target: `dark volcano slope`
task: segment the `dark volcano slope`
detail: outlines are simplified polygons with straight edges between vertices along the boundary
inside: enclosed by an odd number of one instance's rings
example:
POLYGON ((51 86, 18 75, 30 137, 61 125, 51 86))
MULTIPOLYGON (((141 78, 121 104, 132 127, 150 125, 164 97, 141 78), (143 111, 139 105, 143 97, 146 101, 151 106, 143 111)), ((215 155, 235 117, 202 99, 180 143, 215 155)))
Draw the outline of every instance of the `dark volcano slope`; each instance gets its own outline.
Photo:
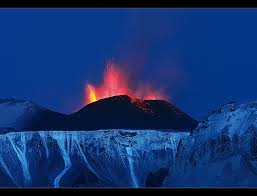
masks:
POLYGON ((22 130, 29 131, 49 130, 65 130, 68 122, 67 123, 68 116, 69 115, 67 115, 49 110, 45 109, 47 110, 41 110, 32 115, 28 118, 28 116, 26 119, 22 120, 22 124, 18 126, 22 127, 22 130))
POLYGON ((79 111, 69 115, 67 115, 45 109, 39 108, 32 112, 26 112, 20 120, 19 118, 18 130, 30 131, 47 130, 87 130, 110 129, 165 129, 183 131, 191 131, 197 126, 198 122, 168 102, 161 100, 143 100, 124 95, 120 95, 102 99, 87 105, 79 111))
POLYGON ((162 100, 142 100, 130 97, 126 95, 121 95, 119 96, 115 96, 99 100, 99 101, 89 104, 77 112, 68 116, 65 127, 68 130, 86 130, 109 129, 117 129, 121 128, 128 129, 161 129, 186 130, 193 130, 197 126, 198 122, 174 106, 167 102, 162 100))

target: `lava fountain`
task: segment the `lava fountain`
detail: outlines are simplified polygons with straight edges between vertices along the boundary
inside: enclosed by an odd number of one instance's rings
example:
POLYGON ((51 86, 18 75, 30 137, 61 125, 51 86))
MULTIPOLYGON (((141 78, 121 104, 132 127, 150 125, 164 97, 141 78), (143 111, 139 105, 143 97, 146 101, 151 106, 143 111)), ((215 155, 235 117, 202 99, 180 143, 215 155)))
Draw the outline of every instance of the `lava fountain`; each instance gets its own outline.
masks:
POLYGON ((146 100, 155 100, 159 99, 163 100, 167 100, 167 98, 164 94, 164 90, 162 89, 156 89, 151 86, 148 84, 141 84, 136 87, 133 88, 130 81, 127 73, 111 61, 106 64, 106 65, 103 76, 103 80, 100 85, 96 86, 92 85, 91 83, 87 83, 85 89, 85 104, 88 104, 97 101, 97 100, 118 95, 128 95, 128 96, 146 100))

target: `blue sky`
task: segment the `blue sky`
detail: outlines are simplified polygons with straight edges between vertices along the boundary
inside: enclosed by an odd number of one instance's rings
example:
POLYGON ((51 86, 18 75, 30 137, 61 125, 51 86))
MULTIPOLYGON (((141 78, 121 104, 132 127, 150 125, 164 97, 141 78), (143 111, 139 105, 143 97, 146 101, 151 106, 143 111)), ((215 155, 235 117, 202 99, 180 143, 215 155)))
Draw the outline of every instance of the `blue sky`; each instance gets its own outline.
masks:
POLYGON ((10 97, 35 101, 39 104, 56 111, 69 113, 81 107, 84 91, 84 85, 88 80, 96 84, 100 82, 105 62, 113 57, 121 66, 125 66, 134 75, 137 82, 146 81, 157 87, 165 87, 171 102, 194 117, 197 118, 227 102, 232 101, 244 102, 257 100, 257 54, 257 9, 252 9, 0 9, 0 97, 10 97))

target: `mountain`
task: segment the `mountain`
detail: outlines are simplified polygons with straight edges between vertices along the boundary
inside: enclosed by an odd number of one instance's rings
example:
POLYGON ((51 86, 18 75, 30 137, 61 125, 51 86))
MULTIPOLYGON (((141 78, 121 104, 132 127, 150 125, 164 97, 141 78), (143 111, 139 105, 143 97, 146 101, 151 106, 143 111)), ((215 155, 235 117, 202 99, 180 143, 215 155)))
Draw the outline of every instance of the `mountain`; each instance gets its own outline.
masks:
POLYGON ((166 182, 166 186, 172 183, 177 187, 257 187, 257 106, 257 102, 253 102, 245 104, 241 104, 233 102, 224 105, 218 109, 213 111, 205 116, 202 122, 199 123, 197 128, 192 131, 189 137, 179 142, 177 153, 176 155, 177 159, 175 166, 171 171, 173 174, 166 182))
POLYGON ((3 116, 9 115, 10 123, 6 123, 7 121, 0 122, 0 127, 8 127, 26 131, 33 130, 87 130, 110 129, 117 129, 121 128, 132 129, 167 129, 177 131, 193 130, 197 125, 198 122, 168 102, 161 100, 142 100, 124 95, 102 99, 87 105, 79 111, 69 115, 66 115, 43 108, 31 102, 19 101, 11 100, 11 102, 7 101, 0 102, 0 115, 3 116))
POLYGON ((55 131, 45 131, 13 132, 0 135, 0 187, 257 187, 257 101, 245 104, 229 103, 207 114, 194 130, 190 132, 180 132, 149 130, 108 129, 97 131, 65 131, 61 130, 55 131))
POLYGON ((6 132, 16 130, 22 130, 29 129, 27 130, 33 129, 42 130, 52 128, 50 129, 60 128, 61 122, 65 119, 66 115, 52 111, 42 107, 31 101, 17 100, 10 98, 6 99, 0 99, 0 126, 1 132, 5 131, 6 132))
POLYGON ((87 105, 79 111, 69 116, 71 127, 70 125, 69 129, 85 130, 110 129, 120 128, 131 129, 170 129, 183 131, 188 130, 192 130, 196 127, 198 122, 171 104, 163 100, 143 100, 131 97, 126 95, 121 95, 119 96, 115 96, 103 99, 100 100, 87 105))
POLYGON ((18 129, 22 128, 24 122, 32 116, 36 114, 37 112, 42 110, 43 109, 34 103, 29 101, 17 100, 10 98, 6 98, 8 99, 0 99, 0 117, 1 115, 0 122, 0 127, 6 129, 6 130, 11 129, 18 129))

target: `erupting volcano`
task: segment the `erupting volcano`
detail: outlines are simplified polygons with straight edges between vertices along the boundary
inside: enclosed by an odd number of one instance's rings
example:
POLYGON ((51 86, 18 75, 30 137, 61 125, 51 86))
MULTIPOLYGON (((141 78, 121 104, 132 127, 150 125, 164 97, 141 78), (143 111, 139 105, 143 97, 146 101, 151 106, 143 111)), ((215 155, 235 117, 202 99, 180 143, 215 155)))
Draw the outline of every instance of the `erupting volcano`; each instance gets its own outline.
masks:
POLYGON ((106 64, 105 70, 103 76, 103 80, 100 85, 96 86, 93 85, 89 83, 86 84, 85 93, 86 96, 85 100, 85 104, 88 104, 96 101, 100 99, 106 98, 119 95, 127 95, 131 97, 134 97, 146 100, 167 100, 167 98, 164 94, 164 90, 162 89, 156 89, 151 86, 148 84, 141 84, 136 86, 138 87, 132 87, 131 82, 129 79, 128 74, 114 63, 110 61, 106 64))

